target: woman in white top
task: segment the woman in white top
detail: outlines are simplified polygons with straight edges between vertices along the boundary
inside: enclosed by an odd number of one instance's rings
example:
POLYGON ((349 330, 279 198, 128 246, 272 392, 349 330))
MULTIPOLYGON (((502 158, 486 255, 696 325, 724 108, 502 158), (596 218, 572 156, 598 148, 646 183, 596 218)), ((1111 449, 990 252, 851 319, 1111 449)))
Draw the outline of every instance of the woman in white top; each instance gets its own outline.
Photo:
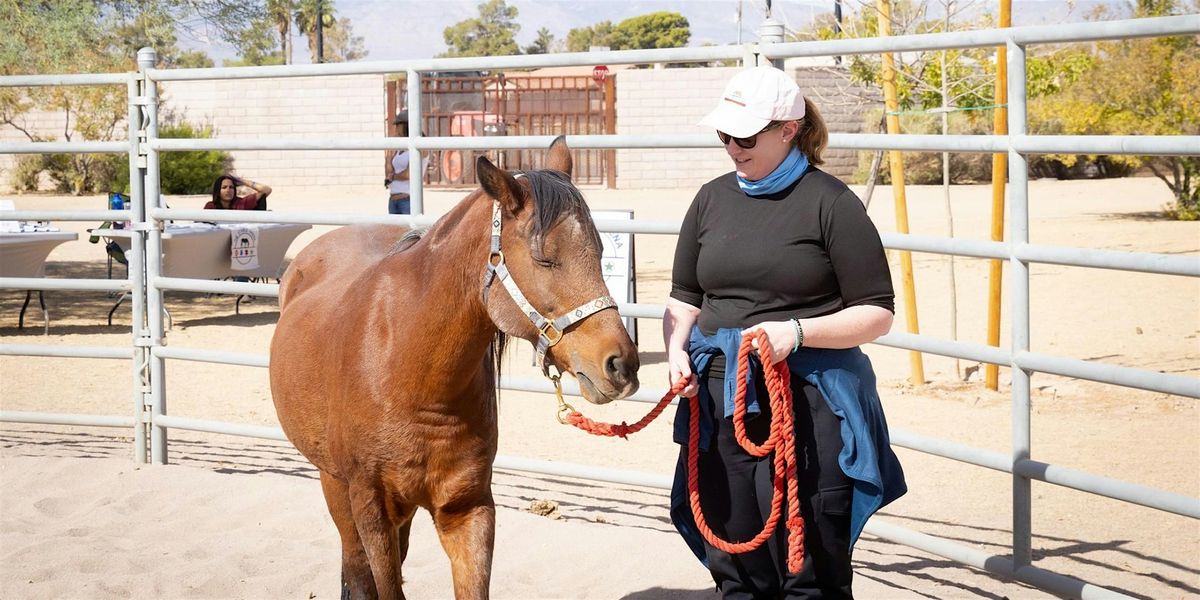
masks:
MULTIPOLYGON (((395 150, 388 153, 385 169, 386 182, 389 192, 388 210, 389 214, 411 214, 409 152, 395 150)), ((401 137, 408 137, 408 130, 407 111, 401 111, 392 122, 398 126, 397 135, 401 137)), ((425 158, 422 162, 427 164, 429 158, 425 158)), ((423 169, 417 173, 418 178, 423 169)))

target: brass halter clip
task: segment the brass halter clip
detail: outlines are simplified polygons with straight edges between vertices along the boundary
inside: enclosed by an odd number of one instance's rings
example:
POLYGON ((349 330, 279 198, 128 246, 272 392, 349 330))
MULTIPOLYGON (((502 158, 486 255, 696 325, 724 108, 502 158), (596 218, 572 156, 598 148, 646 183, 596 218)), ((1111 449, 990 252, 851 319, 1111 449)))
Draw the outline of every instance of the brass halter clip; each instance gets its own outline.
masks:
POLYGON ((561 378, 561 373, 549 376, 554 385, 558 404, 556 419, 562 424, 568 424, 567 418, 572 413, 577 411, 568 403, 564 399, 562 391, 561 378))

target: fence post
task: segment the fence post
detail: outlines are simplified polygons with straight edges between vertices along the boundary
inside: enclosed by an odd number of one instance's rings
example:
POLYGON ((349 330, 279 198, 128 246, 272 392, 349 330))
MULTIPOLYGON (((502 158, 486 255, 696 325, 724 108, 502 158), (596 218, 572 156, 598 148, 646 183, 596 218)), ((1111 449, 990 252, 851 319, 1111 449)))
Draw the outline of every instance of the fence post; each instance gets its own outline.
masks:
MULTIPOLYGON (((759 26, 757 31, 760 45, 779 43, 784 42, 784 24, 768 16, 759 26)), ((784 59, 775 59, 770 61, 770 64, 780 69, 783 69, 784 63, 784 59)), ((758 63, 762 65, 761 54, 758 63)))
MULTIPOLYGON (((126 253, 127 265, 127 277, 131 286, 131 334, 133 347, 132 370, 132 390, 134 417, 133 451, 135 463, 144 464, 147 460, 147 435, 150 400, 148 396, 148 359, 149 351, 145 343, 147 335, 145 324, 145 244, 141 235, 132 235, 130 239, 130 251, 126 253)), ((143 174, 145 166, 142 142, 143 130, 143 104, 145 79, 135 72, 127 81, 128 111, 127 117, 129 148, 128 156, 130 205, 125 207, 133 213, 129 228, 135 230, 145 222, 143 174)))
POLYGON ((1016 464, 1031 457, 1030 411, 1031 373, 1016 365, 1016 356, 1029 351, 1029 263, 1016 257, 1012 249, 1029 242, 1028 171, 1026 157, 1012 148, 1012 139, 1026 135, 1026 71, 1025 48, 1010 39, 1007 43, 1008 57, 1008 123, 1010 146, 1008 155, 1011 209, 1009 222, 1010 240, 1010 263, 1012 267, 1012 337, 1010 350, 1012 385, 1013 533, 1013 558, 1014 570, 1031 565, 1031 479, 1018 474, 1016 464))
POLYGON ((162 274, 162 223, 148 212, 161 206, 160 189, 159 151, 149 145, 157 139, 158 118, 157 109, 158 98, 157 84, 148 77, 147 70, 155 66, 157 55, 153 48, 146 47, 138 50, 138 65, 143 78, 144 92, 146 163, 144 186, 146 217, 141 233, 147 236, 146 259, 146 309, 150 335, 144 342, 147 350, 150 375, 149 384, 152 402, 151 419, 151 461, 157 464, 167 464, 167 440, 166 429, 157 423, 156 417, 166 414, 164 359, 154 355, 153 348, 162 345, 164 336, 163 307, 163 294, 154 280, 162 274))
POLYGON ((423 118, 421 104, 420 72, 410 68, 407 72, 407 95, 409 154, 410 212, 414 215, 424 214, 423 201, 423 181, 425 170, 421 151, 414 144, 413 137, 423 137, 423 118))

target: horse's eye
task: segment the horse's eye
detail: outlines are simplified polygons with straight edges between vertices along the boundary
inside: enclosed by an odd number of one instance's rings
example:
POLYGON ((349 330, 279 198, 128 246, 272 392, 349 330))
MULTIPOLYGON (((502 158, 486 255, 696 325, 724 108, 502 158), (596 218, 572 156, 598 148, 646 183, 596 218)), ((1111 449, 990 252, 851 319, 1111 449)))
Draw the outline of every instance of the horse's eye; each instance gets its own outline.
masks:
POLYGON ((542 267, 549 268, 557 268, 561 266, 562 263, 546 258, 539 257, 534 259, 535 263, 542 267))

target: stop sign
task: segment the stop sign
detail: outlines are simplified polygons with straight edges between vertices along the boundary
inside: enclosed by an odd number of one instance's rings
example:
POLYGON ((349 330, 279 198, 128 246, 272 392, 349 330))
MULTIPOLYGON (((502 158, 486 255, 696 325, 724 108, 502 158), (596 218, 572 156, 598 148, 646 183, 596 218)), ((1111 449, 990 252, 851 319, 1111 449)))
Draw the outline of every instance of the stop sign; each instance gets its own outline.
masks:
POLYGON ((599 65, 594 67, 592 72, 593 78, 598 84, 603 84, 609 72, 608 66, 603 65, 599 65))

